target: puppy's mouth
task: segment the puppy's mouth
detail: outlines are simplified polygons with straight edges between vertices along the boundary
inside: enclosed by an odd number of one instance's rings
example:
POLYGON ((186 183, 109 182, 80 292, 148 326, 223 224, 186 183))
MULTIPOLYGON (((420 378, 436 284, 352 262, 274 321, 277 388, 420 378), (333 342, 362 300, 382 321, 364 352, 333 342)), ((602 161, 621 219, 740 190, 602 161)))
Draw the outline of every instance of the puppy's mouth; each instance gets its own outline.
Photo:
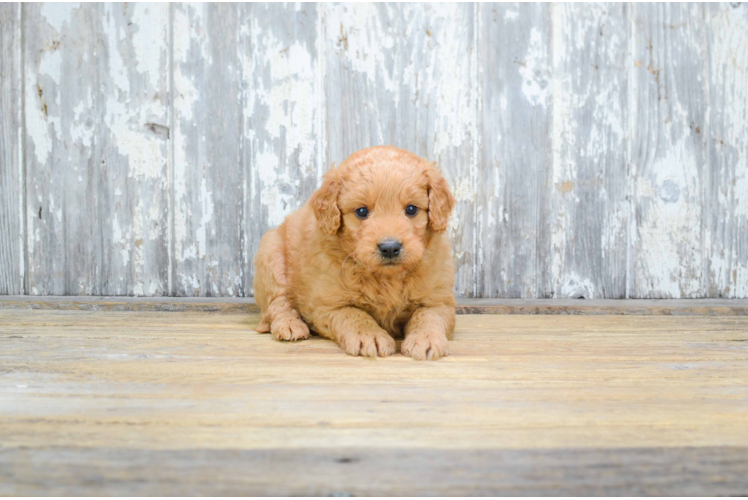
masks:
POLYGON ((379 258, 379 267, 382 269, 389 269, 402 268, 406 263, 405 259, 401 256, 393 259, 387 259, 379 258))
POLYGON ((376 267, 371 270, 377 272, 382 275, 390 275, 402 273, 408 269, 408 263, 404 259, 400 258, 401 259, 389 260, 381 259, 376 267))

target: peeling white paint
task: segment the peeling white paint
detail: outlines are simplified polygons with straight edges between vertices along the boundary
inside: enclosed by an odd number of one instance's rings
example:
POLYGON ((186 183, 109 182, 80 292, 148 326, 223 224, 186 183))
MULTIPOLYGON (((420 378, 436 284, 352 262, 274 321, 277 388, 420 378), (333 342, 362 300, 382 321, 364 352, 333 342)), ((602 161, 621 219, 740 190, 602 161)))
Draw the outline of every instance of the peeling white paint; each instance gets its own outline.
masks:
POLYGON ((548 61, 548 51, 547 47, 543 42, 543 38, 540 31, 537 28, 533 27, 531 32, 529 45, 523 61, 521 62, 519 71, 523 78, 522 90, 528 101, 534 105, 547 106, 550 85, 549 78, 546 67, 546 61, 548 61))
POLYGON ((144 132, 137 132, 130 129, 131 128, 113 126, 112 131, 117 139, 118 151, 129 158, 129 175, 133 177, 141 177, 153 179, 159 178, 162 176, 166 161, 161 150, 162 144, 160 140, 146 136, 144 132))
POLYGON ((664 296, 673 298, 688 297, 698 293, 701 289, 701 251, 699 234, 702 215, 698 176, 698 166, 692 152, 686 143, 687 139, 683 137, 662 153, 649 168, 650 176, 638 178, 636 188, 638 199, 650 201, 645 206, 638 229, 638 242, 640 250, 640 264, 637 268, 639 281, 645 283, 647 288, 657 290, 664 296), (676 199, 663 199, 661 192, 662 186, 667 183, 678 186, 682 194, 676 199))
POLYGON ((194 273, 193 275, 189 277, 185 277, 186 281, 196 292, 199 291, 200 286, 200 282, 198 278, 194 273))
MULTIPOLYGON (((115 92, 107 97, 105 121, 120 154, 128 158, 129 176, 138 178, 155 179, 161 177, 166 163, 164 139, 160 138, 147 130, 145 124, 153 117, 163 116, 163 106, 160 101, 147 94, 145 99, 137 95, 138 107, 130 104, 133 99, 130 88, 131 68, 126 66, 120 54, 123 41, 119 36, 108 36, 107 40, 109 45, 109 75, 115 92)), ((133 36, 133 42, 136 52, 141 51, 137 59, 137 72, 145 71, 145 76, 150 79, 148 72, 153 72, 154 77, 158 74, 163 50, 154 50, 153 43, 154 38, 158 33, 165 34, 168 21, 168 11, 166 7, 151 6, 147 9, 136 4, 133 15, 133 24, 143 16, 149 18, 144 25, 138 25, 138 34, 133 36), (148 45, 148 50, 138 49, 138 45, 148 45)), ((122 33, 122 27, 115 25, 115 17, 110 13, 105 19, 107 33, 122 33)), ((118 5, 106 4, 108 10, 122 8, 118 5)))
POLYGON ((452 190, 454 196, 457 201, 463 201, 476 202, 476 194, 472 179, 464 177, 458 179, 452 190))
MULTIPOLYGON (((312 63, 311 55, 307 49, 296 43, 287 48, 288 54, 286 64, 275 63, 271 65, 272 86, 267 91, 267 103, 270 113, 266 128, 271 137, 278 138, 281 126, 285 128, 287 145, 296 146, 306 149, 305 158, 303 163, 311 161, 310 151, 313 147, 313 114, 316 104, 310 97, 315 95, 314 65, 312 63), (283 111, 284 105, 291 109, 288 117, 283 111), (289 117, 291 127, 287 126, 289 117)), ((271 46, 280 47, 279 41, 275 41, 271 46)), ((258 93, 258 98, 262 99, 262 88, 258 93)))
POLYGON ((505 20, 510 21, 516 21, 519 17, 519 10, 507 9, 505 13, 505 20))
POLYGON ((325 30, 329 40, 341 52, 345 52, 353 70, 367 78, 371 84, 390 92, 393 106, 397 107, 399 103, 399 95, 398 88, 402 79, 399 74, 399 69, 388 57, 388 49, 394 47, 396 42, 390 31, 390 26, 383 25, 379 9, 392 9, 394 5, 364 3, 342 5, 327 12, 325 30))
POLYGON ((726 4, 714 4, 709 6, 713 33, 711 52, 713 59, 709 67, 711 71, 709 77, 712 93, 710 100, 717 119, 712 124, 710 135, 713 139, 710 161, 717 163, 711 168, 718 168, 718 196, 716 208, 720 216, 717 220, 716 226, 708 225, 705 237, 709 250, 710 290, 730 298, 748 297, 748 247, 741 243, 748 232, 748 115, 745 111, 748 105, 748 15, 737 15, 740 10, 726 4))
MULTIPOLYGON (((440 164, 457 156, 456 150, 472 147, 472 133, 475 133, 477 124, 477 94, 471 88, 471 83, 468 77, 472 72, 471 64, 475 62, 470 54, 465 52, 476 50, 469 44, 473 40, 465 36, 471 19, 461 19, 461 15, 464 10, 461 4, 436 4, 431 16, 448 20, 443 23, 438 32, 432 33, 430 38, 436 37, 440 40, 453 40, 455 43, 444 43, 429 51, 430 60, 426 69, 434 72, 425 80, 406 79, 412 88, 425 95, 434 94, 436 109, 436 124, 433 141, 434 159, 440 164)), ((474 199, 476 188, 473 182, 469 187, 474 199)), ((411 55, 411 61, 419 61, 419 54, 415 53, 411 55)), ((450 170, 458 166, 444 165, 450 170)))
POLYGON ((264 52, 252 54, 241 62, 246 74, 252 75, 253 87, 245 108, 245 114, 250 117, 260 113, 268 113, 260 128, 257 122, 250 122, 244 135, 253 146, 252 161, 256 174, 250 181, 250 193, 256 193, 256 183, 259 182, 261 205, 266 212, 268 228, 279 225, 287 215, 305 201, 298 198, 299 178, 292 178, 291 173, 295 166, 281 163, 282 157, 293 161, 302 171, 301 175, 317 176, 318 126, 319 105, 318 68, 312 53, 314 46, 309 47, 297 40, 290 43, 287 39, 278 37, 274 31, 275 26, 269 25, 261 17, 254 17, 251 31, 253 46, 265 47, 264 52))
POLYGON ((204 176, 202 177, 200 187, 200 194, 199 198, 201 202, 201 216, 200 223, 196 231, 197 253, 197 257, 207 257, 207 232, 208 224, 211 222, 213 213, 213 204, 212 195, 207 188, 207 182, 204 176))
MULTIPOLYGON (((448 234, 452 237, 459 232, 460 226, 458 217, 453 212, 450 216, 448 227, 448 234)), ((452 250, 454 251, 454 247, 452 250)))
POLYGON ((26 124, 26 129, 29 143, 33 145, 33 149, 38 163, 43 164, 47 162, 52 149, 52 141, 49 135, 48 123, 43 112, 43 106, 38 96, 31 90, 35 84, 33 79, 27 78, 27 90, 25 94, 26 124))
POLYGON ((122 228, 119 223, 118 217, 115 215, 112 221, 112 243, 119 248, 122 265, 127 266, 129 262, 130 258, 129 238, 124 233, 122 228))
MULTIPOLYGON (((27 293, 26 268, 26 261, 27 255, 25 246, 28 242, 28 233, 25 209, 27 201, 23 195, 17 197, 17 213, 19 217, 16 237, 17 241, 18 261, 18 286, 17 291, 21 293, 27 293)), ((20 194, 26 192, 27 186, 24 139, 24 126, 17 126, 15 137, 17 146, 16 153, 16 188, 20 194)), ((16 76, 12 80, 17 86, 23 81, 25 69, 22 64, 24 47, 22 43, 17 43, 17 52, 9 56, 16 59, 14 67, 21 70, 16 76)), ((13 114, 17 125, 22 125, 25 119, 22 114, 24 95, 18 92, 18 100, 13 100, 16 109, 13 114)), ((21 4, 17 4, 16 9, 17 14, 15 35, 18 42, 23 41, 23 14, 21 4)), ((10 291, 11 285, 5 288, 10 291)))
POLYGON ((106 37, 107 43, 108 62, 109 68, 108 75, 117 91, 117 95, 111 96, 110 99, 127 98, 130 91, 129 69, 126 65, 120 52, 119 44, 126 41, 124 34, 124 28, 115 24, 115 17, 112 10, 121 8, 117 5, 113 4, 105 4, 106 14, 103 21, 105 31, 111 35, 106 37))
POLYGON ((628 48, 624 39, 609 35, 605 31, 620 31, 628 27, 626 17, 618 6, 586 6, 567 4, 553 4, 551 10, 553 27, 552 136, 552 175, 551 262, 553 289, 557 297, 619 297, 625 294, 626 274, 626 249, 629 209, 622 183, 627 182, 624 173, 627 126, 626 109, 622 109, 622 102, 629 102, 623 92, 626 88, 619 66, 628 48), (610 270, 604 275, 598 273, 601 268, 610 270))
POLYGON ((639 99, 647 108, 637 107, 640 118, 634 161, 639 163, 634 188, 636 203, 636 239, 632 242, 635 291, 639 296, 674 298, 695 298, 705 295, 707 281, 705 256, 707 252, 704 230, 706 148, 702 140, 707 131, 708 114, 702 114, 708 99, 700 72, 705 67, 707 51, 699 24, 684 24, 681 29, 668 30, 670 41, 666 47, 661 38, 663 24, 679 22, 680 16, 694 17, 703 13, 697 6, 681 5, 671 10, 651 9, 651 17, 642 27, 643 34, 637 39, 636 60, 640 62, 635 77, 638 92, 644 97, 639 99))
MULTIPOLYGON (((88 102, 80 101, 73 110, 74 114, 74 119, 69 131, 70 138, 74 144, 81 144, 87 148, 92 147, 93 131, 94 121, 87 121, 82 117, 86 111, 90 110, 92 106, 90 93, 88 102)), ((77 177, 81 180, 81 175, 77 177)))
POLYGON ((154 50, 153 44, 154 40, 167 40, 168 30, 168 7, 156 4, 132 3, 132 25, 138 27, 132 38, 135 55, 136 68, 138 72, 147 77, 149 86, 157 86, 159 79, 166 76, 163 70, 162 51, 154 50))
POLYGON ((72 17, 74 11, 81 7, 79 2, 62 3, 52 2, 44 2, 41 7, 40 13, 53 28, 59 33, 61 33, 65 25, 70 25, 72 17))
POLYGON ((583 278, 573 273, 571 273, 565 276, 560 288, 560 296, 563 298, 579 298, 590 299, 601 298, 596 296, 594 283, 588 278, 583 278))
POLYGON ((174 176, 174 197, 176 205, 173 207, 176 212, 174 219, 174 253, 177 261, 184 261, 187 257, 182 243, 186 241, 187 233, 186 223, 188 214, 187 201, 185 198, 186 192, 186 172, 187 158, 185 150, 185 136, 179 133, 175 129, 174 146, 174 160, 173 164, 174 176))
POLYGON ((27 135, 34 147, 35 156, 40 164, 46 164, 52 149, 52 144, 60 139, 61 129, 60 116, 54 112, 59 109, 59 85, 61 85, 62 55, 59 50, 44 50, 41 55, 38 70, 31 67, 27 68, 25 75, 26 84, 25 93, 25 114, 27 135))
MULTIPOLYGON (((143 4, 107 5, 90 12, 102 13, 100 38, 107 50, 92 49, 91 57, 108 57, 104 67, 90 63, 89 51, 77 54, 90 35, 74 38, 83 16, 77 4, 41 4, 43 45, 25 53, 24 84, 25 132, 29 163, 71 169, 70 199, 81 195, 96 178, 89 175, 87 149, 108 148, 90 157, 126 166, 127 182, 113 187, 114 213, 108 247, 116 257, 111 267, 123 273, 116 292, 155 295, 165 288, 151 278, 153 251, 169 228, 159 189, 174 189, 174 259, 197 261, 176 277, 187 292, 236 295, 249 292, 240 269, 227 278, 215 276, 227 267, 225 259, 205 252, 222 221, 215 220, 222 194, 191 169, 246 168, 246 220, 274 226, 303 201, 299 191, 327 168, 327 116, 325 86, 339 77, 333 70, 350 71, 352 84, 373 88, 347 110, 360 122, 343 144, 393 137, 414 143, 443 168, 459 203, 448 227, 455 242, 454 256, 476 270, 499 263, 496 275, 508 280, 526 276, 521 286, 533 294, 533 281, 548 262, 533 262, 534 254, 518 260, 514 270, 486 242, 496 243, 497 234, 519 238, 500 248, 524 250, 523 241, 541 237, 532 227, 520 235, 500 231, 528 214, 496 194, 483 206, 476 206, 481 181, 498 193, 538 187, 505 183, 507 143, 519 147, 531 140, 499 126, 481 132, 490 136, 489 147, 478 133, 485 67, 471 47, 480 47, 491 21, 526 30, 530 43, 506 62, 522 79, 501 83, 520 93, 503 92, 493 104, 503 118, 533 105, 533 126, 547 127, 543 107, 549 107, 553 167, 547 193, 511 193, 535 204, 550 195, 551 285, 557 296, 601 297, 607 292, 596 279, 569 267, 569 259, 581 252, 570 235, 581 211, 601 208, 599 231, 586 241, 606 260, 617 252, 631 213, 630 246, 636 293, 676 297, 699 296, 706 286, 727 297, 748 297, 748 254, 743 245, 748 207, 748 17, 730 5, 686 8, 689 25, 666 28, 670 61, 657 61, 648 71, 646 59, 629 57, 645 35, 649 18, 622 29, 611 23, 611 5, 588 5, 576 16, 572 6, 552 6, 549 33, 545 21, 532 25, 522 8, 508 7, 493 21, 476 6, 475 19, 463 19, 463 6, 441 4, 425 6, 361 5, 317 6, 319 15, 301 28, 287 19, 308 7, 298 3, 277 11, 278 22, 250 15, 229 38, 237 35, 243 81, 242 97, 225 96, 243 104, 244 136, 248 165, 189 165, 195 148, 206 148, 204 136, 189 144, 204 96, 192 68, 198 59, 204 71, 212 71, 212 41, 208 39, 209 6, 174 5, 174 68, 166 68, 169 53, 153 41, 169 42, 169 7, 143 4), (610 151, 626 150, 652 111, 643 96, 650 86, 663 92, 661 131, 650 143, 632 148, 628 179, 633 179, 631 205, 614 199, 622 190, 605 176, 610 151), (71 56, 102 72, 100 94, 73 93, 66 87, 71 56), (168 140, 145 127, 148 122, 167 126, 165 80, 173 76, 176 130, 169 130, 174 151, 173 186, 165 182, 168 140), (598 86, 579 84, 594 71, 580 66, 558 74, 559 63, 577 54, 601 65, 598 86), (692 78, 704 87, 704 99, 683 81, 689 62, 712 57, 692 78), (388 131, 390 116, 414 122, 404 125, 406 137, 388 131), (702 136, 695 139, 688 123, 703 112, 702 136), (548 36, 551 32, 554 74, 548 73, 548 36), (485 167, 477 156, 484 147, 494 148, 482 157, 496 163, 485 167), (625 90, 614 83, 620 71, 630 80, 625 90), (318 30, 315 44, 302 37, 305 29, 318 30), (476 31, 470 47, 466 30, 471 24, 476 31), (590 176, 589 165, 600 165, 601 174, 590 176), (417 138, 406 136, 417 121, 417 138), (522 109, 509 97, 519 96, 522 109), (582 135, 577 124, 587 123, 582 135)), ((42 249, 63 223, 78 228, 78 215, 62 207, 58 190, 48 195, 32 175, 28 180, 30 205, 20 208, 28 226, 27 245, 42 249)), ((86 278, 76 277, 68 286, 86 292, 92 289, 86 278)), ((38 280, 30 293, 49 293, 38 280)), ((31 261, 30 275, 45 267, 31 261)), ((245 260, 251 261, 252 248, 244 248, 245 260)))
POLYGON ((131 238, 132 244, 132 251, 133 267, 136 271, 135 276, 136 281, 132 292, 136 295, 143 295, 144 278, 143 273, 145 265, 144 230, 142 212, 143 214, 142 203, 143 200, 137 198, 134 208, 134 212, 138 215, 133 218, 132 227, 132 234, 131 238))
MULTIPOLYGON (((566 44, 563 29, 567 22, 566 14, 562 5, 553 3, 550 7, 553 25, 557 28, 552 31, 552 64, 553 68, 552 89, 552 125, 551 129, 552 139, 552 183, 555 188, 573 177, 574 164, 566 160, 564 153, 564 146, 567 134, 566 127, 566 122, 571 116, 568 90, 570 83, 568 76, 561 71, 566 53, 566 44)), ((567 227, 569 223, 565 208, 562 203, 554 207, 555 216, 551 233, 551 263, 552 275, 554 280, 553 287, 556 298, 560 290, 560 286, 566 273, 564 258, 567 243, 563 228, 567 227)))
POLYGON ((174 73, 174 86, 180 90, 179 94, 174 96, 175 106, 179 105, 182 120, 189 122, 193 119, 193 112, 195 105, 198 101, 199 93, 192 80, 186 77, 179 67, 179 64, 175 64, 174 73))
POLYGON ((199 56, 204 63, 209 66, 214 62, 210 53, 207 34, 205 27, 205 22, 206 10, 210 8, 207 4, 193 3, 185 3, 178 9, 174 9, 174 33, 175 39, 174 50, 174 61, 178 60, 187 62, 192 60, 192 56, 199 56), (199 54, 190 54, 193 40, 200 51, 199 54), (181 40, 178 44, 176 40, 181 40))
POLYGON ((267 211, 267 223, 269 227, 275 227, 281 224, 283 220, 292 210, 295 206, 294 194, 281 192, 282 185, 290 183, 290 179, 286 173, 279 173, 278 162, 277 156, 273 152, 269 151, 258 154, 255 158, 256 166, 259 178, 262 188, 261 193, 261 197, 263 204, 267 211))

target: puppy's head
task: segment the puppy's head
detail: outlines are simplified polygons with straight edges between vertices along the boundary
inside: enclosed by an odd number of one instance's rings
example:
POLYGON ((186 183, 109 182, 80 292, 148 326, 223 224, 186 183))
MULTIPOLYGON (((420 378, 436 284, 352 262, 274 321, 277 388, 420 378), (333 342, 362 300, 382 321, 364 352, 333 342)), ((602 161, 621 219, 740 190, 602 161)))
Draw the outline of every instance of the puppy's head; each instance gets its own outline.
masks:
POLYGON ((432 164, 409 152, 388 146, 366 148, 352 155, 339 166, 328 171, 320 188, 312 195, 311 204, 321 231, 338 239, 343 250, 355 261, 374 273, 393 274, 414 267, 421 259, 432 233, 440 233, 446 230, 455 201, 445 180, 432 164))

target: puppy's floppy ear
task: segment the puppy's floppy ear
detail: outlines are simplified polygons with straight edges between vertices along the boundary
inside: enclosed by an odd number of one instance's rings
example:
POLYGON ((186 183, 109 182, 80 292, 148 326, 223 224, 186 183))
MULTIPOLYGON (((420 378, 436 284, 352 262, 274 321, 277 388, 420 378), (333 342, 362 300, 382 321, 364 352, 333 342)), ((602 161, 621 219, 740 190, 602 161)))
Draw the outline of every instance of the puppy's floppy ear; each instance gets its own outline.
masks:
POLYGON ((321 186, 312 196, 310 200, 313 211, 321 229, 325 234, 334 235, 338 230, 340 225, 341 213, 337 205, 337 200, 340 190, 340 181, 338 177, 337 169, 333 167, 324 174, 323 182, 321 186))
POLYGON ((446 181, 436 168, 431 165, 427 167, 426 173, 429 184, 429 224, 432 230, 436 232, 443 232, 447 227, 449 223, 449 216, 455 204, 455 199, 452 194, 446 181))

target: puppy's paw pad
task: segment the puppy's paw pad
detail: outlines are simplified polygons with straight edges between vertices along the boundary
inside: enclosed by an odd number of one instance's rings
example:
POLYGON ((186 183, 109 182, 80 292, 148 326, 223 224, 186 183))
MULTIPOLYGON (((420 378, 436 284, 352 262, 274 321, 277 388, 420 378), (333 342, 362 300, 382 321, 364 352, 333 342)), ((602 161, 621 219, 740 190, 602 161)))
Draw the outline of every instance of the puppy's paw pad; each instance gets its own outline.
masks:
POLYGON ((403 355, 411 357, 416 360, 437 360, 448 355, 448 340, 443 336, 437 336, 425 334, 419 334, 415 333, 407 336, 401 346, 401 351, 403 355))
POLYGON ((339 344, 349 355, 358 356, 375 357, 379 356, 384 357, 388 356, 394 353, 396 349, 396 345, 394 340, 391 336, 384 332, 377 332, 373 333, 349 333, 341 336, 339 344))
POLYGON ((293 317, 286 317, 282 318, 279 318, 273 321, 271 328, 272 335, 274 339, 284 341, 295 341, 307 339, 310 337, 310 332, 308 326, 300 319, 293 317))

